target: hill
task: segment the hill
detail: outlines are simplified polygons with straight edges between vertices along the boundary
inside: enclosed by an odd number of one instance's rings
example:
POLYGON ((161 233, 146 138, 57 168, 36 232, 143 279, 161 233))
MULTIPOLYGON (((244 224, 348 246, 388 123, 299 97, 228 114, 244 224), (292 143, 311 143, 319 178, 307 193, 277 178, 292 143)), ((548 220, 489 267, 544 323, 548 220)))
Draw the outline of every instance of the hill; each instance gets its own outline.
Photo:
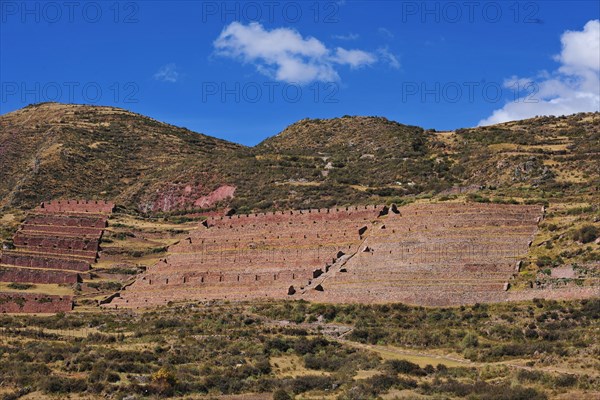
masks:
POLYGON ((561 201, 595 203, 600 185, 600 169, 596 160, 600 152, 600 113, 585 113, 564 117, 542 117, 492 126, 441 132, 405 125, 379 117, 343 117, 326 120, 305 119, 291 125, 275 136, 251 148, 193 132, 118 108, 43 103, 0 116, 0 206, 5 209, 30 208, 44 200, 58 198, 94 198, 111 200, 134 213, 178 212, 182 210, 206 210, 230 206, 241 212, 275 209, 305 208, 357 204, 401 203, 432 196, 445 197, 470 193, 472 201, 523 202, 561 201))
POLYGON ((242 146, 159 122, 147 117, 116 108, 46 103, 27 107, 0 117, 0 206, 29 208, 44 200, 58 198, 90 198, 115 199, 120 205, 131 206, 139 210, 169 210, 188 203, 192 199, 207 195, 217 188, 224 179, 215 160, 226 158, 235 158, 234 154, 245 150, 242 146))
POLYGON ((492 126, 445 132, 428 131, 375 117, 346 117, 329 120, 304 120, 292 125, 276 136, 261 143, 256 149, 263 158, 275 158, 286 161, 289 166, 305 163, 310 159, 319 173, 299 174, 293 178, 299 185, 316 184, 348 185, 356 190, 381 197, 443 192, 453 188, 455 192, 470 186, 509 189, 516 194, 525 191, 529 193, 560 189, 563 193, 597 190, 600 177, 600 170, 594 160, 600 152, 599 114, 579 114, 560 118, 544 117, 492 126))

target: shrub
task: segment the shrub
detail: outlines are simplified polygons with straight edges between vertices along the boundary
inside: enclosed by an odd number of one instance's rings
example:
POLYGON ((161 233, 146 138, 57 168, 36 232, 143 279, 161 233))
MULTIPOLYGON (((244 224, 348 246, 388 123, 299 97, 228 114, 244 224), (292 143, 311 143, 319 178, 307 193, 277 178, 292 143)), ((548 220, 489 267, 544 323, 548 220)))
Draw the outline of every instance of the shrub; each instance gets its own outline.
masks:
POLYGON ((477 347, 479 343, 478 341, 478 337, 477 335, 472 333, 467 333, 469 334, 465 335, 461 343, 462 347, 465 348, 470 348, 477 347))
POLYGON ((455 380, 451 379, 445 382, 434 382, 428 391, 435 392, 443 392, 450 393, 462 398, 466 397, 487 400, 544 400, 547 398, 545 394, 539 392, 532 388, 526 388, 519 386, 497 385, 491 384, 484 382, 477 382, 472 384, 459 382, 455 380))
POLYGON ((319 389, 323 390, 330 389, 333 383, 332 378, 327 376, 319 376, 307 375, 305 376, 300 376, 293 380, 291 384, 292 390, 295 394, 303 393, 312 390, 319 389))
POLYGON ((174 372, 169 369, 163 367, 156 372, 152 374, 151 378, 152 382, 159 383, 163 383, 171 385, 175 385, 177 381, 174 372))
POLYGON ((77 393, 85 391, 87 388, 87 382, 83 379, 73 379, 64 377, 60 377, 52 375, 42 380, 41 384, 41 388, 44 392, 49 393, 77 393))
POLYGON ((421 369, 419 365, 413 363, 406 360, 391 360, 386 363, 389 368, 396 373, 408 374, 417 375, 425 375, 425 372, 421 369))
POLYGON ((574 386, 577 382, 578 381, 577 376, 573 375, 565 374, 561 374, 554 379, 555 384, 559 387, 567 387, 574 386))
POLYGON ((519 370, 517 374, 517 379, 521 382, 534 382, 541 381, 544 377, 544 373, 540 371, 532 370, 519 370))
POLYGON ((593 225, 585 225, 578 229, 573 232, 573 240, 584 243, 589 243, 594 241, 598 238, 599 234, 598 228, 593 225))
POLYGON ((288 393, 285 390, 281 389, 277 389, 273 394, 273 400, 292 400, 292 399, 288 393))
POLYGON ((27 290, 35 287, 35 285, 26 283, 21 283, 13 282, 9 284, 8 283, 8 287, 12 289, 19 290, 27 290))
POLYGON ((162 367, 157 371, 151 375, 151 380, 154 391, 161 394, 169 396, 177 384, 177 379, 175 373, 169 368, 162 367))

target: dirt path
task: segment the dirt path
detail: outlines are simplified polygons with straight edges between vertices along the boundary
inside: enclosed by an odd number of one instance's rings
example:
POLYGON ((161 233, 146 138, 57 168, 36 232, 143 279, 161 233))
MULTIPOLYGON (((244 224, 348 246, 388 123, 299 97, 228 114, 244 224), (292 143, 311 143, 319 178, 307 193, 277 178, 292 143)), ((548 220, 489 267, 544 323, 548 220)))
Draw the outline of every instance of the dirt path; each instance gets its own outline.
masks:
POLYGON ((543 366, 530 367, 525 365, 516 364, 515 360, 492 362, 474 362, 469 360, 448 355, 443 355, 430 352, 408 350, 391 346, 373 345, 360 343, 333 336, 328 336, 332 339, 349 346, 375 352, 382 356, 385 359, 404 359, 417 364, 423 367, 428 364, 435 366, 440 363, 450 367, 470 367, 481 368, 487 366, 491 366, 504 365, 511 368, 521 369, 531 371, 542 371, 551 373, 572 374, 579 375, 586 374, 590 376, 596 377, 600 376, 600 373, 590 370, 575 370, 566 368, 543 366))
POLYGON ((304 323, 298 324, 288 321, 284 321, 272 320, 259 315, 255 314, 256 317, 262 320, 265 324, 279 326, 292 326, 309 330, 314 330, 319 327, 319 332, 324 335, 329 339, 348 346, 377 353, 384 359, 403 359, 415 363, 422 367, 428 364, 435 366, 442 363, 448 367, 465 367, 482 368, 486 366, 498 366, 503 365, 511 368, 532 371, 541 371, 551 373, 582 375, 587 375, 595 378, 600 376, 600 372, 590 369, 585 370, 581 369, 565 368, 556 366, 540 366, 530 367, 524 364, 529 360, 511 360, 492 362, 474 362, 461 357, 447 354, 441 354, 442 349, 438 352, 408 349, 392 346, 365 344, 345 339, 355 328, 345 325, 319 322, 315 323, 304 323))
POLYGON ((364 344, 340 338, 330 337, 333 339, 343 344, 353 347, 377 353, 385 359, 404 359, 417 364, 423 367, 428 364, 435 366, 438 364, 444 364, 449 367, 475 367, 483 365, 466 360, 457 358, 447 355, 443 355, 419 351, 408 350, 391 346, 376 345, 364 344))

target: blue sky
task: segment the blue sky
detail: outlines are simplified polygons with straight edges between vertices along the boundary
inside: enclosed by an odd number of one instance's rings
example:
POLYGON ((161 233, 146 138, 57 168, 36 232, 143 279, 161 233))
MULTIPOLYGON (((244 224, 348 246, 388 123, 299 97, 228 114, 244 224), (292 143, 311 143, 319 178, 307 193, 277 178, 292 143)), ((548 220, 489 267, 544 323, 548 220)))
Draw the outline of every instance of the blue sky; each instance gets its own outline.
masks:
POLYGON ((301 118, 328 118, 345 115, 379 115, 404 123, 442 130, 473 126, 536 115, 598 110, 600 49, 599 3, 595 1, 474 1, 470 2, 374 1, 269 2, 123 1, 30 2, 0 0, 0 114, 37 102, 50 100, 122 107, 170 123, 243 144, 255 144, 301 118))

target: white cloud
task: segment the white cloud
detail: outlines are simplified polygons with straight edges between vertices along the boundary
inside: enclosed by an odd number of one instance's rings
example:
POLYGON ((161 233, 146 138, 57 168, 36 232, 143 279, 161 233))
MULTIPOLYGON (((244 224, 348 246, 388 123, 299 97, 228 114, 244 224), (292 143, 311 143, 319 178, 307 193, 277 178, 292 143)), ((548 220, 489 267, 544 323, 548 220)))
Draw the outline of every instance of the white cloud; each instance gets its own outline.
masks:
POLYGON ((562 52, 554 58, 561 63, 559 68, 551 73, 544 71, 533 78, 520 78, 514 76, 504 82, 504 86, 510 88, 523 88, 528 84, 529 94, 505 105, 500 109, 494 111, 491 116, 479 122, 479 125, 489 125, 509 121, 529 118, 539 115, 565 115, 582 112, 600 111, 600 20, 591 20, 584 27, 582 31, 566 31, 561 35, 562 52))
POLYGON ((391 31, 386 28, 382 27, 381 26, 378 30, 379 34, 387 38, 388 39, 393 39, 395 36, 391 31))
POLYGON ((172 63, 162 66, 154 75, 154 79, 161 81, 174 83, 178 81, 179 77, 179 73, 176 70, 176 65, 172 63))
POLYGON ((273 79, 290 83, 304 84, 316 81, 330 82, 340 80, 336 67, 341 66, 348 66, 353 69, 371 65, 379 61, 391 62, 389 58, 380 59, 375 53, 354 49, 347 49, 340 47, 330 49, 315 37, 303 37, 298 31, 288 28, 279 28, 268 31, 260 24, 255 22, 245 25, 238 22, 233 22, 225 27, 213 44, 218 55, 238 59, 245 63, 254 65, 258 72, 273 79))
POLYGON ((401 65, 399 61, 395 55, 391 53, 387 47, 383 47, 376 50, 379 55, 381 60, 383 60, 387 62, 391 68, 395 69, 399 69, 401 65))
POLYGON ((332 35, 332 38, 340 40, 344 40, 348 41, 357 40, 359 37, 359 35, 354 33, 349 33, 346 35, 332 35))
POLYGON ((347 50, 340 47, 336 47, 335 54, 331 59, 340 64, 347 64, 354 68, 359 68, 359 67, 372 64, 378 60, 373 54, 364 51, 358 50, 347 50))
POLYGON ((579 69, 579 68, 595 70, 596 71, 600 70, 600 20, 592 20, 585 25, 583 31, 567 31, 561 36, 562 47, 562 51, 560 55, 556 56, 557 60, 562 62, 565 67, 579 69))

